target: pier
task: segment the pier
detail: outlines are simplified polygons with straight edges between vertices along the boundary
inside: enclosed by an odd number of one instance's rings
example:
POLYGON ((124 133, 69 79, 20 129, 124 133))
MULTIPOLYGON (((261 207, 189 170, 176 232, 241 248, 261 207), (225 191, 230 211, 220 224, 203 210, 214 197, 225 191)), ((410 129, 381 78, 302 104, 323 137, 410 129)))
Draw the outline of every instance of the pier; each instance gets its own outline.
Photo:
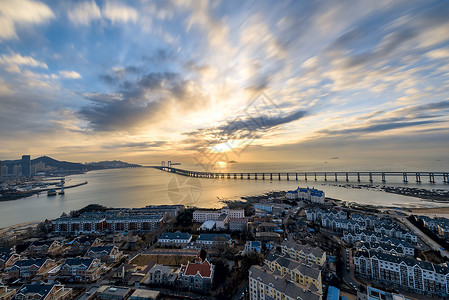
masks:
POLYGON ((321 180, 325 181, 332 180, 336 182, 342 181, 347 182, 352 181, 373 183, 374 181, 379 182, 386 183, 388 178, 401 178, 403 183, 408 183, 410 178, 415 178, 415 183, 427 182, 433 184, 437 182, 441 182, 445 184, 449 184, 449 172, 409 171, 337 171, 315 171, 293 172, 234 172, 230 173, 226 172, 212 172, 187 170, 171 167, 170 160, 166 166, 165 162, 160 166, 151 166, 160 170, 185 176, 200 178, 215 178, 243 180, 243 179, 252 180, 277 180, 298 181, 302 180, 306 182, 311 179, 314 181, 321 180))

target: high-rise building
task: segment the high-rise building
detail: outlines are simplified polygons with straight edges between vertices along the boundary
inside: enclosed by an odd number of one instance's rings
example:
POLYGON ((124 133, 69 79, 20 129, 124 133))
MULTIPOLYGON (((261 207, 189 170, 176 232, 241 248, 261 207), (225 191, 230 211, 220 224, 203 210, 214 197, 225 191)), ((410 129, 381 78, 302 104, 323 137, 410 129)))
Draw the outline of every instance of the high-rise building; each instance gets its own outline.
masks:
POLYGON ((31 164, 30 155, 24 155, 23 154, 21 163, 22 167, 22 176, 29 177, 31 176, 31 164))

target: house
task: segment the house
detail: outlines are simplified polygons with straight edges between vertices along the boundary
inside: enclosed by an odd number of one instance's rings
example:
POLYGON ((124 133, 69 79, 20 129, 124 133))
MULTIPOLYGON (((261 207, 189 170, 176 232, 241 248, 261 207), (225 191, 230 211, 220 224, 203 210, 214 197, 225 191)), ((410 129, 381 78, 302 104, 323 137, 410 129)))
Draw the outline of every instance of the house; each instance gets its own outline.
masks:
POLYGON ((180 284, 182 287, 187 288, 194 290, 207 291, 211 289, 213 281, 214 271, 214 265, 210 264, 207 260, 202 261, 201 259, 197 260, 193 263, 188 261, 187 265, 182 265, 179 272, 180 284))
POLYGON ((97 258, 101 260, 102 262, 106 262, 108 263, 117 261, 121 258, 123 254, 122 251, 119 251, 118 247, 114 246, 99 246, 97 247, 92 247, 87 251, 85 256, 88 257, 97 258))
POLYGON ((59 276, 61 279, 68 280, 72 280, 76 282, 93 282, 99 279, 101 273, 104 266, 99 259, 95 258, 68 258, 61 266, 59 276))
POLYGON ((18 260, 11 266, 6 269, 5 270, 9 279, 16 279, 21 278, 29 280, 38 275, 45 275, 51 268, 55 267, 55 263, 53 259, 24 259, 18 260))
POLYGON ((15 253, 15 251, 9 248, 4 248, 0 249, 0 271, 5 269, 14 264, 20 257, 19 255, 15 253))
POLYGON ((223 246, 227 247, 231 246, 231 239, 229 235, 227 234, 216 234, 218 233, 210 234, 203 233, 198 236, 196 243, 198 247, 212 247, 223 246))
POLYGON ((26 255, 32 257, 43 257, 49 255, 54 255, 59 251, 61 251, 62 246, 58 241, 54 240, 50 241, 38 241, 31 243, 24 253, 26 255))
POLYGON ((72 255, 79 254, 84 254, 90 247, 94 247, 101 246, 103 242, 99 239, 100 238, 83 236, 84 237, 78 237, 66 244, 70 247, 66 250, 66 254, 72 255))
POLYGON ((269 270, 267 266, 262 267, 254 265, 249 268, 249 294, 251 300, 275 299, 294 300, 300 299, 315 300, 321 300, 322 296, 315 291, 303 289, 301 285, 295 282, 288 280, 280 280, 279 276, 269 270))
POLYGON ((188 244, 192 239, 192 235, 189 233, 184 233, 177 231, 178 232, 171 233, 167 232, 160 235, 158 239, 158 243, 161 245, 167 245, 182 246, 188 244))
POLYGON ((248 219, 246 218, 231 218, 229 221, 229 230, 232 231, 247 231, 248 229, 248 219))
POLYGON ((261 243, 260 241, 247 241, 245 245, 245 248, 244 253, 249 253, 253 252, 260 253, 262 248, 261 243))
POLYGON ((160 264, 155 264, 149 271, 146 277, 144 278, 143 283, 150 284, 169 286, 174 286, 178 277, 178 273, 176 269, 172 267, 167 266, 160 264))
POLYGON ((57 300, 72 299, 72 288, 65 288, 64 285, 58 284, 50 284, 38 283, 36 284, 25 284, 20 287, 17 292, 14 298, 19 300, 32 299, 39 299, 46 300, 48 299, 57 300))
POLYGON ((16 289, 10 289, 10 288, 6 286, 0 285, 0 299, 3 300, 9 300, 13 299, 13 298, 17 291, 16 289))

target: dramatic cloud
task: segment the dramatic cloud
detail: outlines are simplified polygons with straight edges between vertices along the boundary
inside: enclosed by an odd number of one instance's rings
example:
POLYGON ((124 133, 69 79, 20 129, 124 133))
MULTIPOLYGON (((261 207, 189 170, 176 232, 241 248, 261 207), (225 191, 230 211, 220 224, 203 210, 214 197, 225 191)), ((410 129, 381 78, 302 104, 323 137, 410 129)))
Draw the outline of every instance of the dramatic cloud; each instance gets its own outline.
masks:
POLYGON ((68 13, 69 19, 74 23, 78 25, 89 25, 93 21, 101 19, 103 17, 106 19, 110 20, 113 24, 116 23, 136 22, 138 17, 138 13, 136 9, 127 6, 121 3, 110 1, 106 1, 102 11, 95 1, 77 3, 68 13))
POLYGON ((5 66, 5 69, 9 72, 13 72, 18 73, 22 70, 20 70, 20 66, 38 67, 46 69, 48 69, 48 65, 43 62, 38 61, 35 59, 29 56, 23 56, 19 54, 14 53, 10 55, 4 55, 0 56, 0 64, 5 66))

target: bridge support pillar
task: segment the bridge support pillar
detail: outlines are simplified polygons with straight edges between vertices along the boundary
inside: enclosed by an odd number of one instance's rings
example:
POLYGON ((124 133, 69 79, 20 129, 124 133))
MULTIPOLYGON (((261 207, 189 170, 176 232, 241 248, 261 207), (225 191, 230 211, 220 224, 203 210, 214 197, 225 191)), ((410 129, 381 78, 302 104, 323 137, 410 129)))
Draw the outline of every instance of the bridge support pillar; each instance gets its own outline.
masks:
POLYGON ((250 179, 250 173, 247 174, 247 179, 250 179))
POLYGON ((257 173, 255 173, 255 180, 257 180, 257 173))
POLYGON ((403 174, 403 181, 404 183, 408 183, 407 173, 405 171, 403 174))
POLYGON ((360 173, 357 173, 357 178, 358 182, 361 182, 360 175, 360 173))
POLYGON ((315 172, 314 175, 314 180, 317 181, 317 176, 315 172))
POLYGON ((434 174, 435 173, 429 173, 429 182, 431 183, 435 183, 434 174))
POLYGON ((228 180, 229 178, 230 180, 230 176, 231 176, 229 172, 227 175, 228 180))
POLYGON ((327 181, 327 173, 324 173, 324 180, 327 181))
POLYGON ((238 178, 237 177, 236 173, 234 173, 233 176, 234 179, 238 178))
POLYGON ((289 181, 289 173, 285 174, 287 175, 287 181, 289 181))
POLYGON ((345 174, 346 178, 346 182, 350 181, 349 180, 348 173, 345 174))
POLYGON ((416 181, 417 183, 421 183, 421 174, 420 173, 416 173, 416 181))
POLYGON ((382 182, 385 183, 386 181, 386 175, 383 171, 382 176, 382 182))
POLYGON ((265 180, 265 173, 262 173, 262 180, 265 180))
POLYGON ((270 173, 270 178, 271 182, 273 179, 273 175, 274 174, 270 173))
POLYGON ((281 178, 281 173, 278 173, 278 179, 280 182, 281 178))
POLYGON ((449 177, 448 173, 443 173, 443 183, 448 183, 449 179, 449 177))
POLYGON ((307 173, 305 173, 304 176, 305 181, 307 181, 307 173))
POLYGON ((337 173, 333 174, 335 175, 335 181, 338 181, 338 177, 337 173))
POLYGON ((296 181, 298 181, 298 173, 296 173, 295 176, 296 181))
POLYGON ((240 179, 243 179, 243 173, 240 174, 240 179))
POLYGON ((371 184, 373 181, 373 177, 371 172, 369 172, 369 180, 371 184))

